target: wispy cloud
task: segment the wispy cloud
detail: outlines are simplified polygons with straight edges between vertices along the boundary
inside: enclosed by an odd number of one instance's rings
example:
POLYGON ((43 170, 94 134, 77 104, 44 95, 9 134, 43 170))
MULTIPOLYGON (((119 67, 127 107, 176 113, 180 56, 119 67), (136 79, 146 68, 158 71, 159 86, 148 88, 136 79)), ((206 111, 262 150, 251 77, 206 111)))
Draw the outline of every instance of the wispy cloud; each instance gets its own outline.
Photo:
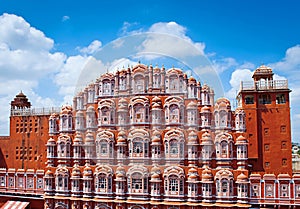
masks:
POLYGON ((93 54, 100 50, 102 46, 102 42, 98 40, 94 40, 89 46, 85 47, 82 48, 78 47, 77 48, 81 53, 89 55, 93 54))
POLYGON ((64 22, 69 20, 70 18, 70 17, 65 15, 65 16, 62 17, 61 21, 64 22))

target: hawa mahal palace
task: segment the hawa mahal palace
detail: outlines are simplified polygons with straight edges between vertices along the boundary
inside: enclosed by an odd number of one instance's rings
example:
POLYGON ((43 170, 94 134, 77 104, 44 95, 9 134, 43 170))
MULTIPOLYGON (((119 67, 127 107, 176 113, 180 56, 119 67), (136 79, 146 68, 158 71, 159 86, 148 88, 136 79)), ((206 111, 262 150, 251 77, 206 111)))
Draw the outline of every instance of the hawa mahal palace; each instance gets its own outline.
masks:
POLYGON ((168 209, 199 208, 296 208, 300 207, 300 174, 292 173, 291 144, 290 104, 288 84, 286 80, 273 80, 272 68, 261 66, 255 70, 251 82, 241 82, 240 90, 237 96, 238 106, 234 111, 228 99, 224 98, 214 99, 214 92, 211 87, 187 76, 182 70, 174 68, 168 69, 149 66, 140 63, 135 66, 112 73, 104 73, 74 97, 72 106, 66 105, 61 108, 32 108, 28 99, 21 91, 11 103, 10 126, 10 136, 0 136, 0 194, 3 208, 12 208, 19 203, 20 208, 69 209, 168 209))

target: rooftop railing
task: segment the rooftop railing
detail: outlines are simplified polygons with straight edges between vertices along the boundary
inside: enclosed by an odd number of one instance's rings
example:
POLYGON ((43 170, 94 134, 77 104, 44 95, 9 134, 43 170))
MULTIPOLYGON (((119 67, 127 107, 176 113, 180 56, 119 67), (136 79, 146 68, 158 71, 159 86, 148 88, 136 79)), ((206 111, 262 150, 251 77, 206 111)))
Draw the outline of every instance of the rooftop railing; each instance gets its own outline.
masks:
POLYGON ((270 90, 275 89, 273 90, 284 89, 288 89, 288 81, 286 80, 262 80, 254 82, 252 81, 243 81, 241 82, 240 91, 245 90, 270 90))
POLYGON ((49 108, 34 108, 16 109, 12 109, 11 112, 11 116, 22 116, 39 115, 51 115, 53 113, 59 113, 61 109, 60 107, 51 107, 49 108))

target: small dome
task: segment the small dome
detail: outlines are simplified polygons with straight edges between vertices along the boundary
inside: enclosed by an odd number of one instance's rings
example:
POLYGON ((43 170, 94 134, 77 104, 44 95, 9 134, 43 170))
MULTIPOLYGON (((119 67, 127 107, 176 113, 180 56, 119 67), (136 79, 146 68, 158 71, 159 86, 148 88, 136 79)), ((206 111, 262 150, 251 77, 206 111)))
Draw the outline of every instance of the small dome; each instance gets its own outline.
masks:
POLYGON ((192 131, 188 134, 188 143, 191 144, 191 143, 194 144, 198 144, 197 136, 196 132, 192 131))
POLYGON ((88 165, 86 165, 83 172, 83 176, 88 177, 90 176, 91 177, 93 172, 91 167, 88 165))
POLYGON ((50 169, 46 171, 45 176, 46 177, 53 177, 54 175, 54 174, 50 169))
POLYGON ((273 73, 271 68, 265 65, 262 65, 256 69, 254 73, 255 74, 269 74, 273 73))
POLYGON ((159 179, 160 177, 161 176, 157 173, 153 173, 151 176, 152 179, 159 179))
POLYGON ((69 105, 66 105, 62 106, 60 114, 62 115, 65 114, 72 114, 72 107, 69 105))
POLYGON ((124 178, 125 177, 123 173, 119 173, 115 176, 118 178, 124 178))
POLYGON ((122 131, 119 131, 117 139, 117 143, 126 143, 126 138, 125 140, 126 134, 125 132, 121 130, 122 131))
POLYGON ((156 137, 153 137, 152 139, 152 143, 160 143, 160 138, 156 137))
POLYGON ((116 170, 116 173, 125 173, 125 170, 123 166, 119 165, 116 170))
POLYGON ((83 116, 84 115, 83 111, 80 110, 76 112, 76 116, 83 116))
POLYGON ((92 106, 90 106, 87 108, 87 112, 95 112, 95 108, 92 106))
POLYGON ((237 137, 236 141, 236 145, 248 144, 246 143, 248 143, 246 138, 242 135, 238 136, 240 137, 237 137))
POLYGON ((193 167, 189 169, 188 172, 189 173, 197 173, 197 169, 194 167, 193 167))
POLYGON ((282 173, 277 176, 277 177, 279 180, 282 179, 280 180, 285 179, 290 179, 290 175, 286 173, 287 174, 282 173))
POLYGON ((245 114, 244 109, 242 107, 238 107, 237 109, 236 107, 235 114, 245 114))
POLYGON ((20 93, 16 95, 16 97, 21 98, 26 98, 26 95, 21 91, 20 93))
POLYGON ((123 98, 122 97, 119 101, 119 103, 126 103, 127 105, 127 100, 123 98))
POLYGON ((192 76, 191 75, 188 81, 190 82, 188 83, 192 82, 190 83, 196 83, 196 79, 192 76))
POLYGON ((82 136, 81 134, 77 132, 73 142, 75 143, 73 144, 80 143, 83 141, 82 136))
POLYGON ((156 173, 160 174, 161 172, 160 168, 156 165, 153 167, 152 166, 151 173, 156 173))
POLYGON ((94 137, 92 133, 90 132, 88 132, 86 136, 85 141, 86 143, 90 143, 94 142, 94 137))
POLYGON ((201 108, 201 112, 210 112, 210 108, 211 107, 205 106, 201 108))
POLYGON ((119 143, 125 143, 126 142, 125 138, 121 137, 118 137, 117 139, 117 143, 121 144, 119 143))
POLYGON ((237 176, 237 180, 244 181, 244 180, 248 180, 248 177, 243 173, 242 173, 237 176))
POLYGON ((206 168, 206 170, 205 168, 202 172, 202 180, 212 180, 213 176, 211 170, 210 170, 206 168))
POLYGON ((199 177, 197 175, 193 173, 194 174, 192 174, 187 178, 190 179, 195 180, 199 177))
POLYGON ((80 177, 81 176, 81 172, 79 167, 77 165, 73 168, 72 172, 71 176, 72 174, 72 177, 80 177))
POLYGON ((50 119, 56 119, 58 116, 58 114, 56 113, 52 113, 50 117, 50 119))
POLYGON ((226 98, 220 98, 216 101, 216 105, 221 106, 225 106, 230 107, 230 101, 226 98))
POLYGON ((119 136, 123 137, 127 134, 125 132, 121 130, 121 131, 118 132, 118 137, 121 137, 119 136))
POLYGON ((212 141, 211 134, 208 132, 204 132, 202 135, 202 142, 205 142, 212 141))
POLYGON ((202 90, 205 91, 209 91, 210 89, 208 85, 206 84, 205 83, 202 87, 202 90))
POLYGON ((161 102, 161 99, 157 96, 155 96, 152 100, 152 102, 159 103, 161 102))
POLYGON ((197 104, 195 102, 191 101, 187 106, 187 109, 196 109, 197 108, 197 104))
POLYGON ((159 130, 155 129, 152 134, 154 136, 155 135, 156 136, 160 136, 161 134, 161 132, 159 130))
POLYGON ((51 138, 47 141, 47 145, 55 145, 56 143, 56 141, 52 138, 51 138))
POLYGON ((152 110, 155 109, 161 109, 161 105, 157 103, 154 103, 152 106, 152 110))

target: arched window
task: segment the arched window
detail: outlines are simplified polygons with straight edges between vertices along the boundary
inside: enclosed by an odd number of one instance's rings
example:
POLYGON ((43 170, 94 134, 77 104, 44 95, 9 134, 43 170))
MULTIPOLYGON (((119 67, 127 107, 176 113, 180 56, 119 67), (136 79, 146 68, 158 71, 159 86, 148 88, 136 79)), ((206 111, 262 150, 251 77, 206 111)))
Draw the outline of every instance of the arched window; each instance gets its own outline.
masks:
POLYGON ((179 140, 175 138, 173 138, 169 140, 165 140, 165 154, 166 158, 171 158, 169 159, 176 158, 180 158, 184 157, 184 142, 179 140))
POLYGON ((55 183, 56 191, 59 192, 66 192, 67 194, 68 190, 68 183, 69 173, 67 168, 65 167, 61 167, 57 169, 55 175, 55 183))
POLYGON ((169 81, 170 79, 170 84, 169 89, 170 87, 170 92, 177 92, 179 89, 179 80, 177 76, 173 75, 174 76, 170 76, 169 81))
POLYGON ((105 193, 103 194, 111 193, 112 191, 112 176, 105 173, 98 173, 94 175, 96 175, 95 182, 95 192, 98 193, 105 193))
POLYGON ((104 80, 103 83, 103 95, 111 95, 112 89, 112 88, 111 84, 109 80, 104 80))
POLYGON ((228 156, 228 143, 226 141, 222 141, 221 144, 221 155, 223 158, 227 158, 228 156))
POLYGON ((139 96, 132 98, 130 101, 129 107, 130 111, 130 121, 132 124, 136 124, 136 123, 140 124, 141 123, 145 123, 149 122, 149 99, 146 97, 142 96, 139 96))
POLYGON ((131 144, 129 152, 130 152, 130 157, 144 157, 148 156, 149 150, 148 141, 144 141, 142 138, 136 137, 138 138, 134 138, 130 144, 131 144))
POLYGON ((148 131, 144 129, 133 129, 129 132, 127 142, 128 140, 129 158, 132 159, 137 160, 141 160, 144 158, 150 157, 149 156, 149 145, 150 137, 148 131))
POLYGON ((101 123, 102 125, 107 124, 111 123, 110 122, 110 112, 108 107, 104 107, 100 110, 101 112, 101 123))
POLYGON ((175 159, 173 160, 178 160, 178 158, 184 158, 184 135, 182 131, 180 130, 175 129, 171 129, 165 134, 164 138, 165 154, 166 160, 170 160, 175 159))
POLYGON ((144 78, 142 75, 138 75, 134 76, 134 93, 145 93, 144 78))
POLYGON ((119 89, 122 90, 126 90, 126 77, 124 77, 122 76, 119 81, 120 82, 119 85, 119 89))
POLYGON ((69 136, 65 135, 60 135, 62 136, 59 136, 57 143, 57 154, 58 158, 69 158, 70 156, 70 152, 71 140, 69 136))
POLYGON ((216 173, 215 178, 216 182, 217 196, 220 198, 227 197, 233 197, 233 186, 234 188, 233 181, 233 175, 230 171, 226 170, 220 170, 216 173))
POLYGON ((165 190, 165 195, 170 196, 180 196, 184 195, 184 172, 182 168, 178 167, 169 167, 165 169, 164 173, 165 185, 164 184, 165 190))
POLYGON ((115 104, 113 100, 109 99, 102 99, 98 104, 98 113, 99 115, 98 120, 98 124, 99 126, 114 125, 115 123, 115 104))
POLYGON ((219 158, 232 158, 233 156, 233 140, 231 135, 227 133, 221 133, 216 136, 215 144, 216 150, 216 157, 219 158))
POLYGON ((135 167, 131 167, 128 171, 128 182, 127 180, 128 186, 128 192, 131 194, 139 195, 143 195, 143 196, 148 193, 148 172, 146 168, 141 166, 133 166, 135 167))
POLYGON ((219 127, 223 128, 227 127, 227 112, 222 110, 222 111, 219 112, 219 117, 220 121, 219 122, 219 127))
POLYGON ((154 76, 153 83, 153 88, 160 88, 161 86, 161 78, 159 74, 155 74, 154 76))
POLYGON ((172 123, 178 123, 180 122, 179 118, 180 120, 180 111, 177 105, 172 104, 170 107, 170 117, 169 121, 172 123))
POLYGON ((137 123, 144 122, 145 120, 145 109, 143 105, 142 104, 138 104, 134 106, 134 122, 137 123))
POLYGON ((112 132, 104 130, 98 133, 96 139, 96 151, 97 159, 106 159, 113 158, 114 142, 114 135, 112 132))

